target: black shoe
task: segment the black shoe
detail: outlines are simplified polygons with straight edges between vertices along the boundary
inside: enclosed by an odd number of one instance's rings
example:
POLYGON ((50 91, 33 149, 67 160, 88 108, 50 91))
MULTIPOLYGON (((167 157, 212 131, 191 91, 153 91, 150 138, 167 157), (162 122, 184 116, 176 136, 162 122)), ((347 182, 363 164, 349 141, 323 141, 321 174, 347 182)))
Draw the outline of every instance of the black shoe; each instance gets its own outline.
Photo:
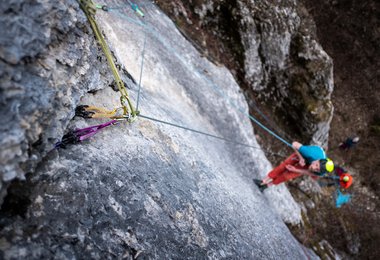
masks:
POLYGON ((262 182, 261 180, 257 179, 253 179, 254 182, 257 186, 261 186, 262 182))
POLYGON ((268 188, 268 185, 266 184, 264 185, 260 185, 259 188, 262 193, 264 190, 268 188))
POLYGON ((253 179, 254 182, 262 193, 267 187, 268 189, 268 185, 266 184, 262 184, 262 181, 258 179, 253 179))

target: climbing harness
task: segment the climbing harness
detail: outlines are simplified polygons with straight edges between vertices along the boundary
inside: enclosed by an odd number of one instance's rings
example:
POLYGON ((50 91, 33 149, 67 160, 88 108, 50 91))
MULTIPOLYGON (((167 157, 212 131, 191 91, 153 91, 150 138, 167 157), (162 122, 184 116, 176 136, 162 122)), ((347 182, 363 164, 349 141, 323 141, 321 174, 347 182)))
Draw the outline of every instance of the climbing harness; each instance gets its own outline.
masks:
MULTIPOLYGON (((115 79, 116 84, 121 94, 120 101, 123 112, 121 116, 116 115, 117 109, 111 111, 107 111, 107 113, 105 109, 98 109, 108 115, 107 117, 115 119, 122 119, 122 118, 130 120, 136 117, 137 112, 134 109, 130 100, 125 86, 119 74, 111 53, 109 48, 96 22, 95 17, 96 10, 97 6, 90 0, 78 0, 81 7, 88 19, 92 28, 96 38, 100 45, 105 55, 112 72, 115 79)), ((97 108, 93 111, 89 111, 91 115, 95 115, 97 108)), ((85 110, 89 107, 84 107, 85 110)))

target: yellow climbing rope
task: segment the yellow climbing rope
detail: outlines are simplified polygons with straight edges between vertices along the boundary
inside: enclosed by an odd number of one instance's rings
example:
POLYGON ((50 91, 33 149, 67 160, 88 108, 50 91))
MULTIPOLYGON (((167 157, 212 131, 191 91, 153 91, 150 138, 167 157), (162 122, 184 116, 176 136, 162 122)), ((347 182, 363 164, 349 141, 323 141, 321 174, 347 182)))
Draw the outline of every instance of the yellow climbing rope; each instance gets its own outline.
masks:
POLYGON ((98 108, 93 106, 83 106, 82 108, 91 115, 90 117, 94 118, 98 118, 103 117, 115 119, 120 119, 124 118, 130 120, 134 119, 138 113, 133 107, 129 97, 125 86, 119 74, 115 64, 110 50, 95 20, 96 6, 91 0, 78 0, 80 6, 85 13, 89 22, 98 41, 105 55, 112 72, 115 79, 116 84, 119 90, 121 95, 120 99, 122 112, 122 116, 117 112, 121 109, 119 108, 110 111, 102 108, 98 108))

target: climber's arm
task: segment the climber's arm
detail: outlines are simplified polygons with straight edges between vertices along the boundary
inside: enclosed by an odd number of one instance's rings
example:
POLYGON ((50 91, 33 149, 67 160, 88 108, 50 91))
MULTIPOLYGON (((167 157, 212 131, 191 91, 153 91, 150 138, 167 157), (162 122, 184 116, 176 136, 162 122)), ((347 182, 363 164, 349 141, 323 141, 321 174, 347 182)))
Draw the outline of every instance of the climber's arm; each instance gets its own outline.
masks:
POLYGON ((299 150, 301 148, 302 144, 298 142, 294 141, 292 144, 292 146, 299 159, 299 163, 301 166, 305 166, 305 160, 300 153, 299 150))
POLYGON ((298 169, 295 167, 291 165, 286 165, 286 168, 288 171, 302 174, 311 176, 312 177, 317 176, 314 173, 307 169, 298 169))

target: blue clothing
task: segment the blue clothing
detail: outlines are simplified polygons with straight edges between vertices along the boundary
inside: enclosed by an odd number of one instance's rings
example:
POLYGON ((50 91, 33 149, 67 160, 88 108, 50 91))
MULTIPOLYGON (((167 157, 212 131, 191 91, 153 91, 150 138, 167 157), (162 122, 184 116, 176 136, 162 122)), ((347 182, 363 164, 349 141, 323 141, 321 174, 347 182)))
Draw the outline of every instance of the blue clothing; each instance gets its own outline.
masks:
POLYGON ((318 160, 325 159, 327 158, 325 153, 323 149, 321 147, 317 146, 310 146, 302 145, 299 149, 299 151, 302 156, 306 161, 307 164, 311 164, 312 162, 318 160))

